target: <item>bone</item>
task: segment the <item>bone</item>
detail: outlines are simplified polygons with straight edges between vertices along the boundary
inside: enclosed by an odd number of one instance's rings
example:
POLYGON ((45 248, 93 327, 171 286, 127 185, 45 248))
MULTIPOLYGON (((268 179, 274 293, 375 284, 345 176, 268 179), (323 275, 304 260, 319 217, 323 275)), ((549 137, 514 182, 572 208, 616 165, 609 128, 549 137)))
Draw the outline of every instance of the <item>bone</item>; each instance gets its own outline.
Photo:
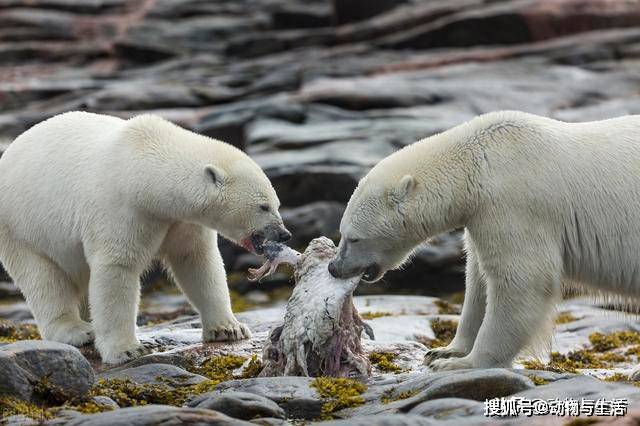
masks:
POLYGON ((249 274, 248 280, 253 281, 258 281, 265 277, 274 273, 280 264, 289 264, 295 267, 300 256, 300 253, 283 244, 275 242, 268 241, 263 244, 263 253, 267 261, 258 269, 251 268, 248 270, 249 274))

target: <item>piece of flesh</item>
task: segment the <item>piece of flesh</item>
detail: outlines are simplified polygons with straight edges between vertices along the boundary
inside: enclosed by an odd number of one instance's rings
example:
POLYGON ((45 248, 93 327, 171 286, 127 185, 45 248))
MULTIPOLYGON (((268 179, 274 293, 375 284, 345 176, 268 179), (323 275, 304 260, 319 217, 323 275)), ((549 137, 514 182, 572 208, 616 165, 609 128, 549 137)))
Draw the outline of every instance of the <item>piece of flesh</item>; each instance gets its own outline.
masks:
MULTIPOLYGON (((350 377, 367 376, 371 371, 371 365, 362 348, 360 339, 363 330, 369 331, 358 314, 353 304, 352 294, 360 280, 359 276, 348 279, 336 279, 328 271, 328 264, 335 255, 336 248, 332 241, 323 236, 312 241, 302 255, 296 256, 294 265, 296 285, 286 307, 286 312, 283 324, 272 331, 263 350, 263 369, 260 376, 277 376, 286 375, 350 377)), ((282 247, 278 252, 274 246, 272 260, 268 259, 264 266, 254 272, 254 277, 260 277, 267 273, 276 265, 283 262, 293 263, 294 257, 282 247)))

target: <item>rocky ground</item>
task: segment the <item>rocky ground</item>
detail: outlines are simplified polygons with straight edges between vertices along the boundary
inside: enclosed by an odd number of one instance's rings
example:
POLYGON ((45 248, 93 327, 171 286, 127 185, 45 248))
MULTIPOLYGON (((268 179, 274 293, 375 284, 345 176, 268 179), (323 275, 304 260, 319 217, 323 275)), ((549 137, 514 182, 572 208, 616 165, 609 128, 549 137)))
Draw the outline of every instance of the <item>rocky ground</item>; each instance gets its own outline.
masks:
MULTIPOLYGON (((270 330, 281 322, 284 315, 284 302, 239 313, 238 318, 250 326, 254 334, 253 339, 232 343, 202 344, 199 318, 185 311, 186 302, 182 296, 164 291, 147 294, 141 316, 164 313, 164 321, 141 326, 137 335, 153 352, 126 365, 113 368, 104 367, 91 346, 78 349, 66 345, 30 339, 39 337, 26 312, 21 321, 2 322, 0 333, 0 372, 0 405, 4 413, 3 422, 12 425, 37 424, 111 425, 116 424, 254 424, 277 425, 331 422, 339 424, 386 425, 531 424, 562 424, 575 419, 587 422, 619 420, 619 424, 636 424, 640 411, 640 389, 626 378, 639 361, 640 347, 640 326, 634 318, 581 298, 567 299, 560 305, 551 357, 538 359, 523 355, 511 369, 467 370, 433 373, 421 363, 428 348, 446 344, 453 337, 460 306, 437 298, 422 296, 360 296, 355 298, 355 304, 375 334, 375 340, 363 339, 364 348, 373 365, 373 375, 366 381, 297 377, 258 377, 263 346, 270 330), (624 418, 562 416, 489 418, 485 416, 485 399, 510 396, 534 399, 627 398, 627 414, 624 418)), ((19 303, 14 303, 14 312, 20 310, 19 303)))
MULTIPOLYGON (((235 0, 0 0, 0 151, 29 126, 60 112, 79 109, 127 117, 151 111, 200 133, 225 140, 245 150, 266 170, 283 203, 282 214, 299 250, 320 234, 335 238, 342 211, 359 178, 380 159, 407 144, 494 109, 517 109, 570 121, 592 120, 640 112, 640 0, 235 0)), ((623 381, 640 353, 637 320, 581 299, 569 299, 561 307, 551 360, 519 363, 517 369, 433 374, 420 364, 427 347, 445 344, 454 330, 457 306, 444 304, 433 298, 381 296, 388 293, 446 296, 463 289, 463 261, 459 231, 421 246, 411 266, 388 275, 382 284, 359 286, 356 302, 378 337, 364 346, 377 366, 365 387, 349 382, 325 382, 302 378, 254 378, 257 364, 250 357, 259 353, 270 327, 283 318, 283 304, 291 285, 290 272, 281 271, 260 284, 249 283, 244 272, 261 261, 224 241, 222 247, 236 311, 254 330, 255 338, 241 343, 201 345, 198 318, 157 269, 149 275, 139 322, 141 338, 157 352, 120 369, 104 370, 90 347, 79 352, 63 345, 21 341, 39 337, 28 312, 12 284, 0 283, 0 349, 0 391, 6 420, 16 425, 42 419, 58 424, 175 424, 186 423, 241 424, 239 418, 270 424, 347 418, 350 424, 471 424, 492 421, 484 417, 484 398, 511 395, 546 398, 619 396, 630 398, 629 425, 637 421, 639 389, 623 381), (12 396, 32 402, 19 404, 12 396)), ((502 419, 503 424, 525 422, 564 423, 568 418, 502 419)))

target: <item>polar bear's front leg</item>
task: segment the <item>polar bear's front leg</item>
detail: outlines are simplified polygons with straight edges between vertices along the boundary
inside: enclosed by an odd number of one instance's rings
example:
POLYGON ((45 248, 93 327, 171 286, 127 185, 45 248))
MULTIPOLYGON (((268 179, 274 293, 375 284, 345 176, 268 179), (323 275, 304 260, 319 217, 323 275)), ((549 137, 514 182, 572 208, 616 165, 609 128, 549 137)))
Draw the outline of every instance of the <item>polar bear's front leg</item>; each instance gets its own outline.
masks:
POLYGON ((485 316, 472 349, 468 355, 460 358, 439 359, 432 362, 431 367, 434 371, 473 368, 511 367, 513 360, 526 345, 532 342, 533 337, 546 331, 556 298, 560 290, 560 267, 558 263, 561 256, 550 247, 533 247, 535 253, 522 250, 508 250, 502 257, 497 256, 495 263, 485 270, 487 277, 487 303, 485 316))
POLYGON ((429 366, 433 361, 440 358, 461 357, 468 355, 471 351, 473 347, 485 314, 486 298, 486 291, 475 250, 467 239, 467 257, 465 295, 462 311, 455 337, 448 346, 429 350, 425 356, 424 363, 429 366))
POLYGON ((89 300, 93 326, 96 334, 95 345, 101 356, 104 363, 113 364, 118 364, 140 356, 149 351, 140 344, 135 334, 137 312, 139 300, 139 275, 137 270, 119 265, 96 262, 92 262, 89 290, 89 300))
POLYGON ((163 245, 163 252, 177 283, 196 310, 200 313, 203 330, 203 341, 207 342, 214 341, 237 340, 251 337, 251 333, 247 326, 239 322, 232 312, 230 298, 223 261, 217 245, 217 234, 212 230, 196 225, 189 225, 184 224, 174 226, 170 231, 163 245))

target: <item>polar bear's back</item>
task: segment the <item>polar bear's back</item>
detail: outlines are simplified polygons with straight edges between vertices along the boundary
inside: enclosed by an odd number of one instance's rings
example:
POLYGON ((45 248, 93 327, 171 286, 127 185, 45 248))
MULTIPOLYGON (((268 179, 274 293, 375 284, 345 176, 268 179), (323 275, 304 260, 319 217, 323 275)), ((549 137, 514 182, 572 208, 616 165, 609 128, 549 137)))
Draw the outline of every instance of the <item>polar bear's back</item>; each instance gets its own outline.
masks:
POLYGON ((96 205, 90 197, 101 197, 105 188, 96 188, 96 174, 101 172, 94 167, 97 158, 104 156, 118 131, 127 122, 118 118, 82 112, 70 112, 53 117, 34 126, 19 136, 9 147, 0 159, 0 226, 9 231, 14 239, 22 241, 44 252, 63 253, 80 240, 82 224, 78 212, 87 210, 96 205))

